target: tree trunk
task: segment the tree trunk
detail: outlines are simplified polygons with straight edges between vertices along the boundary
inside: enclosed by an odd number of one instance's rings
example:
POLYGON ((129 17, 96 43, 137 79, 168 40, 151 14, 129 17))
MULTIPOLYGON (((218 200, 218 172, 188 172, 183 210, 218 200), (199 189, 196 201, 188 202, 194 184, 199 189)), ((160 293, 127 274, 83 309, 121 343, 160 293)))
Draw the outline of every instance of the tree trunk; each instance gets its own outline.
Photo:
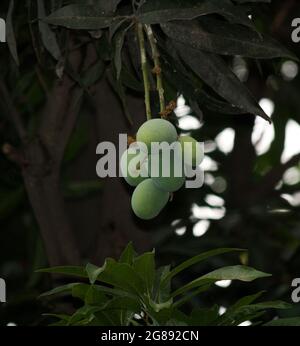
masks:
MULTIPOLYGON (((96 264, 101 265, 107 256, 117 258, 128 242, 132 241, 139 252, 152 248, 151 235, 144 232, 136 222, 131 210, 130 199, 133 190, 125 183, 123 178, 103 178, 103 188, 98 197, 82 201, 72 201, 68 203, 69 211, 72 216, 72 225, 79 240, 85 257, 96 264)), ((130 135, 134 135, 139 126, 145 121, 145 112, 143 99, 127 96, 128 106, 134 121, 133 128, 128 124, 117 96, 105 78, 96 86, 94 98, 95 111, 91 111, 90 125, 91 129, 89 136, 89 146, 78 158, 69 173, 76 180, 99 179, 96 174, 96 164, 100 157, 96 156, 96 146, 103 141, 113 142, 118 149, 118 139, 120 133, 126 133, 130 135)))
POLYGON ((41 145, 37 140, 28 146, 25 151, 25 156, 30 165, 23 167, 23 175, 25 184, 29 199, 33 208, 40 230, 44 243, 46 252, 50 266, 64 265, 71 264, 75 265, 80 263, 80 258, 78 249, 68 220, 66 216, 63 197, 60 188, 59 169, 54 162, 53 167, 49 167, 49 161, 41 148, 41 145))

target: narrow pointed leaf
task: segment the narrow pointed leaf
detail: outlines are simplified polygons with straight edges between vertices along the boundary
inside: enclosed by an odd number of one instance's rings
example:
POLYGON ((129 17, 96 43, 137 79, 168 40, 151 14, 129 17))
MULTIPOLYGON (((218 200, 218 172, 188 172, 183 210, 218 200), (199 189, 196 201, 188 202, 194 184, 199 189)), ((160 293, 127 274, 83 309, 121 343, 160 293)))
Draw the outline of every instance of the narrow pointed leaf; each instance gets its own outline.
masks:
POLYGON ((134 249, 132 242, 130 242, 126 247, 124 251, 122 253, 119 260, 120 263, 126 263, 130 265, 133 263, 134 259, 136 256, 137 255, 134 249))
POLYGON ((219 249, 213 250, 200 254, 189 259, 177 266, 173 269, 171 271, 168 275, 165 276, 164 281, 169 280, 176 275, 186 269, 196 264, 206 260, 211 257, 235 251, 244 251, 240 249, 230 248, 221 248, 219 249))
POLYGON ((61 286, 55 288, 40 295, 39 297, 45 297, 58 294, 67 293, 71 293, 74 287, 75 287, 82 284, 79 283, 70 283, 72 284, 68 284, 61 286))
POLYGON ((57 266, 59 267, 55 267, 42 269, 37 270, 37 272, 41 272, 54 274, 58 274, 74 276, 80 277, 87 278, 88 276, 84 267, 76 266, 57 266))
POLYGON ((172 296, 174 297, 180 294, 182 294, 194 288, 209 284, 217 281, 224 280, 236 280, 240 281, 249 282, 257 279, 271 276, 271 274, 266 273, 262 272, 250 267, 239 265, 234 266, 229 266, 218 269, 202 276, 192 281, 173 292, 172 296))
MULTIPOLYGON (((42 41, 45 47, 53 57, 57 60, 59 60, 61 55, 60 49, 58 45, 55 33, 51 30, 48 24, 40 20, 39 23, 39 28, 41 35, 42 41)), ((44 18, 46 15, 44 0, 39 0, 37 1, 38 9, 38 14, 39 18, 44 18)))
POLYGON ((194 48, 222 55, 229 55, 233 56, 237 55, 247 57, 261 59, 268 59, 282 57, 297 59, 294 54, 290 52, 273 39, 263 35, 259 36, 251 30, 242 26, 230 24, 217 20, 204 18, 199 22, 191 22, 187 24, 179 23, 170 23, 162 25, 164 32, 174 40, 188 45, 194 48))
POLYGON ((233 305, 227 310, 227 312, 232 311, 245 305, 247 305, 251 304, 259 298, 265 291, 262 291, 255 294, 246 296, 240 299, 233 305))
POLYGON ((116 70, 117 78, 118 80, 120 77, 120 76, 122 68, 122 51, 126 34, 127 30, 129 30, 132 25, 131 23, 130 25, 125 28, 121 28, 115 35, 115 49, 114 62, 116 70))
POLYGON ((220 280, 237 280, 246 282, 250 282, 259 278, 262 278, 271 276, 271 274, 259 271, 253 268, 246 266, 240 265, 236 265, 234 266, 229 266, 218 269, 202 276, 201 279, 207 279, 219 281, 220 280))
POLYGON ((249 114, 258 115, 270 122, 271 122, 268 116, 261 108, 249 90, 240 81, 228 67, 222 58, 211 53, 205 52, 191 48, 188 48, 186 44, 185 45, 176 43, 175 45, 179 51, 180 55, 187 65, 208 85, 217 93, 231 104, 239 108, 241 114, 249 114))
POLYGON ((274 320, 271 321, 263 325, 266 326, 300 326, 300 317, 294 317, 292 318, 285 318, 274 320))
POLYGON ((86 266, 86 271, 87 273, 91 284, 94 284, 96 281, 98 277, 106 268, 106 264, 108 262, 105 262, 105 263, 102 267, 98 267, 92 264, 88 263, 86 266))
POLYGON ((71 29, 88 30, 98 30, 110 26, 114 20, 113 16, 108 16, 104 14, 93 6, 87 5, 68 5, 56 11, 44 19, 46 23, 59 26, 63 26, 71 29))
POLYGON ((133 263, 133 269, 140 275, 142 279, 145 284, 145 290, 150 294, 152 293, 154 284, 155 274, 155 265, 154 252, 147 252, 142 255, 137 257, 136 257, 133 263))
POLYGON ((212 14, 220 14, 231 22, 235 23, 239 23, 254 29, 254 26, 242 9, 235 6, 226 1, 214 0, 176 0, 178 1, 171 0, 162 2, 158 0, 148 1, 140 8, 140 12, 138 16, 139 21, 146 24, 157 24, 164 23, 175 20, 191 20, 201 16, 212 14))

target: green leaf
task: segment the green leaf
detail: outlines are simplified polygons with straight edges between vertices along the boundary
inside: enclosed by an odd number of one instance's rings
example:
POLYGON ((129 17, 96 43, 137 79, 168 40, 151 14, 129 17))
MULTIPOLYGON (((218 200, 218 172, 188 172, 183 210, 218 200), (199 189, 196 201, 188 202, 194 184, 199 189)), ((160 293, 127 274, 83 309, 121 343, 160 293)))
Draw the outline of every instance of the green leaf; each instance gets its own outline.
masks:
POLYGON ((140 256, 135 258, 133 264, 133 268, 140 276, 145 284, 145 291, 147 291, 149 296, 152 294, 154 284, 155 272, 155 264, 154 251, 150 252, 147 252, 140 256))
POLYGON ((207 279, 216 281, 223 280, 238 280, 246 282, 250 282, 259 278, 269 277, 272 275, 267 273, 262 272, 250 267, 241 265, 236 265, 234 266, 229 266, 218 269, 211 272, 201 277, 201 279, 207 279))
POLYGON ((162 25, 164 32, 170 37, 176 41, 187 44, 193 48, 203 50, 217 54, 234 56, 236 55, 253 58, 262 59, 268 59, 281 57, 285 57, 293 59, 297 59, 294 54, 289 51, 271 38, 261 35, 261 38, 255 33, 247 28, 239 25, 234 25, 223 22, 219 20, 204 18, 197 22, 193 22, 186 24, 180 23, 170 23, 162 25))
POLYGON ((129 26, 128 24, 126 28, 122 28, 115 34, 114 43, 115 47, 114 62, 116 71, 117 79, 119 79, 122 68, 122 51, 126 33, 130 28, 132 26, 132 22, 129 26))
POLYGON ((124 251, 122 253, 119 260, 120 263, 126 263, 130 265, 133 263, 134 259, 136 256, 137 255, 134 249, 133 244, 131 241, 126 247, 124 251))
POLYGON ((219 307, 216 305, 212 306, 214 307, 208 308, 196 308, 194 309, 189 317, 189 325, 192 326, 209 326, 214 325, 214 321, 216 321, 219 317, 219 307))
POLYGON ((291 308, 291 305, 281 301, 268 301, 270 302, 256 303, 258 304, 246 305, 240 306, 236 308, 230 308, 219 318, 218 325, 238 325, 246 320, 250 320, 257 317, 257 315, 264 311, 268 309, 287 309, 291 308))
POLYGON ((19 66, 19 59, 17 50, 17 46, 15 36, 14 29, 12 21, 12 16, 14 8, 14 0, 11 0, 9 3, 9 7, 7 15, 6 24, 6 38, 9 49, 13 58, 18 66, 19 66))
POLYGON ((104 305, 108 300, 103 291, 95 288, 95 286, 91 285, 93 286, 89 286, 88 290, 87 290, 84 298, 85 300, 85 304, 93 306, 93 305, 98 306, 104 305))
POLYGON ((228 248, 221 248, 219 249, 213 250, 200 254, 189 259, 177 266, 173 269, 171 271, 168 275, 165 276, 164 280, 169 280, 176 275, 186 269, 190 267, 211 257, 235 251, 243 251, 242 249, 228 248))
POLYGON ((45 297, 49 296, 63 293, 67 293, 71 294, 73 289, 77 286, 79 286, 82 284, 78 283, 72 283, 57 287, 42 294, 38 297, 45 297))
POLYGON ((58 314, 47 313, 43 314, 43 316, 55 318, 60 319, 58 320, 65 322, 66 324, 69 320, 70 316, 63 314, 58 314))
POLYGON ((166 44, 166 49, 170 48, 169 51, 172 51, 172 57, 164 52, 163 51, 163 47, 160 45, 161 58, 162 66, 164 73, 167 77, 169 83, 173 86, 175 90, 183 94, 184 96, 189 95, 189 97, 197 102, 202 106, 206 108, 215 112, 219 112, 223 114, 240 114, 239 108, 235 106, 214 97, 208 94, 200 85, 198 87, 199 82, 203 84, 198 78, 198 83, 195 83, 194 79, 190 78, 188 72, 182 62, 178 60, 179 56, 175 61, 174 56, 176 53, 174 50, 174 46, 166 44))
POLYGON ((180 306, 186 303, 194 297, 198 295, 203 292, 207 291, 213 285, 211 284, 207 284, 209 285, 204 285, 200 287, 188 294, 186 294, 180 299, 174 303, 174 307, 178 308, 180 306))
POLYGON ((273 320, 263 325, 266 326, 300 326, 300 317, 294 317, 290 318, 285 318, 273 320))
POLYGON ((111 41, 113 38, 115 34, 123 24, 127 21, 128 21, 128 18, 120 18, 122 19, 118 19, 114 21, 113 21, 109 28, 109 40, 111 41))
POLYGON ((46 268, 37 270, 37 272, 49 273, 54 274, 58 274, 74 276, 78 277, 87 278, 88 276, 84 267, 78 266, 56 266, 58 267, 46 268))
POLYGON ((88 291, 91 286, 87 284, 81 283, 77 284, 79 285, 74 285, 74 287, 72 287, 72 295, 73 297, 81 299, 83 301, 85 301, 85 298, 88 291))
POLYGON ((175 319, 171 319, 167 321, 165 325, 167 326, 176 327, 181 327, 188 326, 188 324, 186 322, 175 319))
POLYGON ((94 313, 100 309, 97 307, 96 307, 85 305, 79 309, 73 314, 69 320, 68 325, 74 325, 72 326, 79 325, 84 325, 86 324, 94 318, 94 313))
MULTIPOLYGON (((45 47, 49 52, 56 60, 60 60, 61 54, 60 49, 58 45, 55 33, 51 30, 48 24, 40 20, 38 24, 39 24, 39 28, 41 35, 42 41, 45 47)), ((40 18, 44 18, 46 15, 44 0, 37 0, 38 12, 39 19, 40 18)))
POLYGON ((125 291, 136 295, 144 293, 144 287, 142 279, 140 276, 132 267, 125 263, 119 263, 111 259, 107 259, 105 263, 105 270, 102 271, 98 277, 97 280, 111 285, 122 289, 125 291))
POLYGON ((254 28, 253 24, 249 19, 243 10, 232 5, 226 1, 216 0, 199 1, 197 0, 181 0, 177 1, 171 0, 162 2, 159 0, 154 0, 152 1, 148 1, 140 8, 140 12, 138 16, 139 21, 145 24, 160 24, 175 20, 191 20, 201 16, 212 14, 220 14, 232 22, 242 24, 254 28))
POLYGON ((213 54, 191 48, 188 48, 186 44, 176 43, 175 45, 179 51, 180 55, 187 65, 207 84, 217 93, 225 99, 231 104, 239 108, 241 114, 249 113, 254 115, 258 115, 270 122, 270 119, 257 103, 255 99, 247 88, 245 87, 228 67, 222 58, 213 54))
POLYGON ((126 292, 125 291, 96 284, 90 285, 91 284, 79 283, 73 287, 72 288, 72 296, 75 297, 79 298, 84 301, 85 301, 85 303, 90 305, 94 304, 91 302, 96 302, 96 300, 99 300, 99 302, 106 302, 106 300, 105 296, 116 297, 120 297, 118 296, 124 297, 124 296, 128 297, 132 296, 126 292))
POLYGON ((236 280, 248 282, 252 281, 259 278, 268 277, 272 275, 262 272, 250 267, 239 265, 234 266, 229 266, 225 267, 215 270, 196 279, 181 287, 171 294, 174 297, 178 295, 182 294, 194 288, 203 286, 217 281, 226 280, 236 280))
POLYGON ((165 303, 165 307, 162 307, 163 305, 157 309, 160 311, 155 312, 154 309, 148 311, 150 318, 151 316, 152 322, 151 326, 164 326, 166 325, 168 321, 173 320, 180 321, 180 325, 181 324, 183 323, 188 324, 186 323, 188 319, 186 315, 180 311, 172 307, 172 306, 168 307, 169 304, 170 306, 171 301, 165 303))
POLYGON ((170 265, 166 265, 168 266, 163 266, 157 269, 155 273, 154 285, 153 292, 153 296, 156 297, 156 301, 161 303, 167 300, 169 300, 170 296, 171 288, 171 280, 165 280, 165 277, 169 274, 170 270, 170 265))
POLYGON ((201 276, 200 278, 194 280, 172 292, 171 295, 174 298, 178 296, 178 295, 185 294, 189 291, 195 288, 201 289, 203 287, 207 287, 205 286, 210 285, 216 281, 218 281, 219 280, 204 279, 203 280, 201 276))
POLYGON ((261 291, 255 294, 246 296, 240 299, 233 305, 227 309, 227 312, 229 312, 241 307, 245 305, 247 305, 251 304, 261 296, 266 291, 261 291))
POLYGON ((98 277, 106 268, 108 261, 105 261, 105 263, 102 267, 98 267, 92 264, 88 263, 85 268, 88 275, 89 280, 91 284, 94 284, 96 281, 98 277))
POLYGON ((173 298, 168 299, 170 300, 161 303, 157 303, 152 300, 149 301, 151 308, 157 313, 161 311, 162 310, 171 308, 173 303, 173 298))
POLYGON ((56 11, 44 19, 45 22, 53 25, 62 26, 66 27, 70 29, 89 30, 98 30, 110 26, 114 19, 113 17, 109 16, 103 16, 103 14, 93 6, 87 5, 68 5, 56 11))
POLYGON ((129 312, 137 313, 141 311, 142 307, 137 300, 127 296, 123 297, 118 297, 114 298, 108 302, 107 302, 103 308, 104 312, 106 309, 107 311, 116 310, 131 311, 129 312))
POLYGON ((268 301, 266 302, 258 303, 248 306, 254 309, 260 309, 258 310, 265 309, 289 309, 293 307, 292 305, 283 301, 268 301))
POLYGON ((109 296, 127 296, 134 297, 133 295, 125 291, 120 289, 112 288, 96 284, 94 284, 93 287, 94 290, 101 292, 109 296))

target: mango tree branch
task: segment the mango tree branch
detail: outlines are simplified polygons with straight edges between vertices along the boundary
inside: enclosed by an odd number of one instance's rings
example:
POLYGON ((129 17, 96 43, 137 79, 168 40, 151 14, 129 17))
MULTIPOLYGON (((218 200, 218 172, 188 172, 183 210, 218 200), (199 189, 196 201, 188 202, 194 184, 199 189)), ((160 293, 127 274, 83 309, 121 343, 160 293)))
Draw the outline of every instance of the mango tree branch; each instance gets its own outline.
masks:
MULTIPOLYGON (((61 79, 56 81, 52 89, 49 93, 46 104, 43 110, 43 115, 35 138, 24 146, 23 150, 26 161, 28 164, 22 167, 22 172, 28 196, 30 201, 43 238, 50 266, 69 264, 80 264, 80 254, 70 221, 65 210, 65 205, 61 187, 61 181, 60 177, 61 163, 68 142, 77 118, 79 107, 75 106, 78 100, 78 91, 79 87, 76 82, 65 72, 61 79)), ((68 58, 70 64, 76 74, 82 64, 82 52, 78 49, 70 52, 68 58)))
POLYGON ((147 60, 145 45, 145 41, 144 37, 143 26, 140 22, 137 25, 137 33, 139 42, 140 50, 141 65, 142 69, 143 79, 144 85, 145 99, 146 115, 148 120, 151 119, 151 115, 150 96, 150 87, 148 71, 147 60))
POLYGON ((27 132, 24 125, 20 114, 14 105, 10 95, 3 81, 1 79, 0 84, 0 93, 1 99, 5 105, 5 107, 6 107, 18 134, 20 138, 23 143, 26 141, 27 136, 27 132))
POLYGON ((154 36, 152 29, 150 25, 146 25, 146 29, 152 52, 152 55, 154 63, 154 73, 156 74, 157 84, 157 90, 159 95, 160 107, 160 112, 162 113, 165 109, 164 89, 163 87, 162 72, 160 62, 160 57, 159 52, 157 46, 156 39, 154 36))

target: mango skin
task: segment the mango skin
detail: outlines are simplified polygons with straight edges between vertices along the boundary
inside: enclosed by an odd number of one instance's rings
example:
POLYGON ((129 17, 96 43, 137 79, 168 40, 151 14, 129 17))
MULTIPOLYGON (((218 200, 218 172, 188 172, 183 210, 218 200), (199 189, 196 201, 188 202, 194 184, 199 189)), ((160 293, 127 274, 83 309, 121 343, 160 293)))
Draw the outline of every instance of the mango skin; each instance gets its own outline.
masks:
POLYGON ((141 142, 146 144, 149 155, 151 151, 151 142, 166 142, 170 144, 176 141, 178 136, 176 129, 172 123, 166 120, 162 119, 152 119, 145 122, 139 129, 136 136, 137 142, 141 142))
POLYGON ((184 163, 190 166, 196 167, 197 166, 202 162, 204 155, 203 151, 200 145, 193 137, 189 136, 182 136, 178 138, 181 145, 184 161, 184 163), (186 146, 186 150, 184 144, 186 143, 190 143, 190 145, 186 146), (191 150, 188 149, 191 145, 191 150))
POLYGON ((147 158, 145 154, 140 152, 134 151, 136 150, 132 148, 128 148, 123 154, 121 157, 120 163, 120 167, 122 174, 123 177, 129 185, 134 187, 138 185, 143 181, 148 178, 147 169, 147 160, 145 160, 145 162, 139 169, 138 167, 134 173, 130 165, 131 160, 132 160, 136 158, 137 160, 140 155, 141 159, 142 162, 145 156, 147 158), (142 171, 143 172, 145 173, 145 177, 141 176, 142 171), (139 174, 136 176, 133 174, 135 173, 139 174), (126 155, 127 157, 127 165, 126 162, 126 155))
POLYGON ((145 220, 149 220, 155 218, 160 213, 167 203, 170 196, 168 192, 165 192, 157 188, 152 179, 146 179, 137 186, 134 191, 132 196, 131 203, 132 208, 135 215, 141 219, 145 220))
POLYGON ((171 153, 170 162, 170 172, 169 176, 163 176, 163 156, 160 152, 159 159, 158 176, 154 176, 154 171, 151 171, 151 162, 155 162, 154 159, 154 154, 149 157, 148 171, 156 186, 160 189, 167 192, 174 192, 180 189, 184 184, 186 179, 185 175, 183 162, 182 158, 175 156, 177 154, 171 153), (176 171, 175 168, 175 164, 181 164, 182 172, 182 176, 175 176, 176 171), (175 161, 175 157, 176 159, 178 161, 175 161))

